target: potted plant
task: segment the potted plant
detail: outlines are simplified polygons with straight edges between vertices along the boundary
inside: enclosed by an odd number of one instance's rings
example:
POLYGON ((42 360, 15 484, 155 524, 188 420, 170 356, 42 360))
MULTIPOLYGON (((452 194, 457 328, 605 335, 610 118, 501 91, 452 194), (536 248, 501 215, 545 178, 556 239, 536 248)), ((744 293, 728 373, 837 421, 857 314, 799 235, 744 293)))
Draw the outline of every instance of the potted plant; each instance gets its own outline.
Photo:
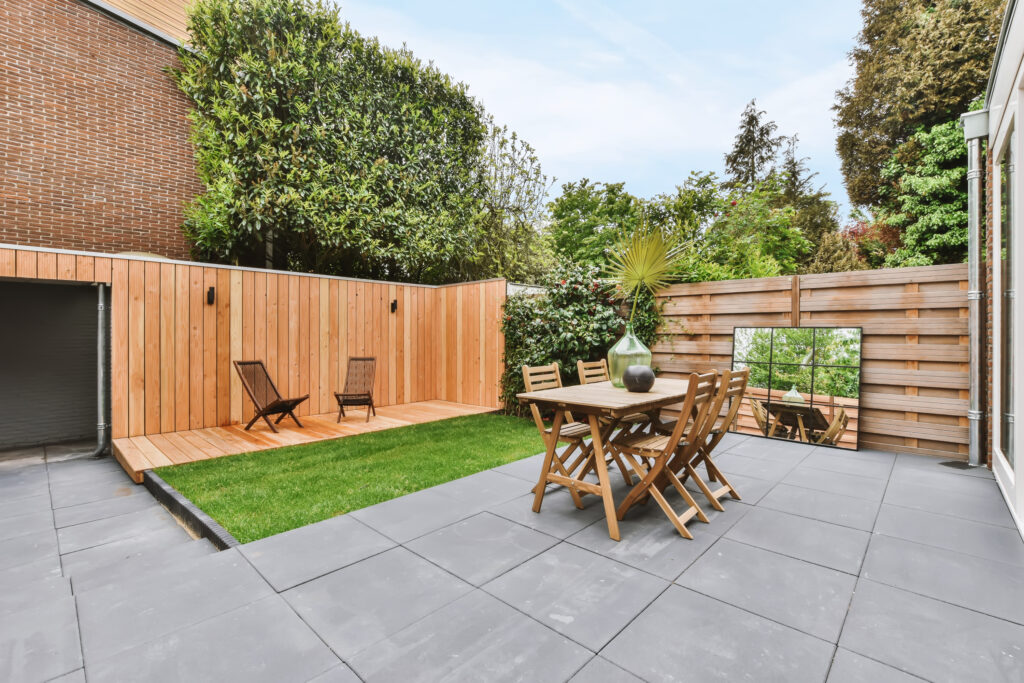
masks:
POLYGON ((653 383, 653 373, 650 369, 652 356, 650 351, 635 334, 632 327, 638 296, 642 289, 647 289, 652 295, 669 284, 673 273, 682 255, 683 245, 672 235, 665 234, 662 230, 650 227, 646 221, 641 221, 639 228, 633 232, 621 234, 610 256, 609 279, 618 285, 620 294, 626 299, 632 298, 632 304, 624 335, 608 352, 608 363, 610 379, 614 386, 624 387, 623 375, 648 386, 635 390, 646 391, 653 383), (626 372, 632 366, 646 367, 646 371, 626 372))

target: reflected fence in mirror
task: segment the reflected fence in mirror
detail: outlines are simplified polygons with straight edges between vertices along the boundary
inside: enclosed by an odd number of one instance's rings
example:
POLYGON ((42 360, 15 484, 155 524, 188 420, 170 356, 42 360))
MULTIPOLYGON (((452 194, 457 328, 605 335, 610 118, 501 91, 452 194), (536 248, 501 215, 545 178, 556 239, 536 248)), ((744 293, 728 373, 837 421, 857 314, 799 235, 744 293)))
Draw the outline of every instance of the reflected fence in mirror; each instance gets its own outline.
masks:
POLYGON ((857 450, 858 434, 862 329, 853 327, 736 327, 733 331, 732 369, 750 368, 750 378, 738 418, 733 428, 737 432, 772 438, 857 450))

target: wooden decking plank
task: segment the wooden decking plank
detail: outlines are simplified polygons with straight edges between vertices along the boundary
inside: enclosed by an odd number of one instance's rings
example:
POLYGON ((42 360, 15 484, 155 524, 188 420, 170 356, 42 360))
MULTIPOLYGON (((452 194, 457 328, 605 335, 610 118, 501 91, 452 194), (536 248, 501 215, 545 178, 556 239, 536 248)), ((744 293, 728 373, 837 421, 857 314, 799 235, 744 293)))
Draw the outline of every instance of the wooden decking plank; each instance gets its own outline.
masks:
POLYGON ((170 459, 145 436, 130 437, 130 441, 139 451, 143 453, 149 462, 153 467, 161 467, 174 464, 170 459))

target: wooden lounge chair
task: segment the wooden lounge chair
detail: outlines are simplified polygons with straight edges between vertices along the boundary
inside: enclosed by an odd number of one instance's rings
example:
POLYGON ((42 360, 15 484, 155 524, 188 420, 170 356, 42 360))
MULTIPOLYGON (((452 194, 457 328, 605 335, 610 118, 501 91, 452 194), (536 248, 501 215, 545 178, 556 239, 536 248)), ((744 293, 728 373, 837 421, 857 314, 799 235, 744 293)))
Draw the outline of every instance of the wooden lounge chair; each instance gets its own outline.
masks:
POLYGON ((826 445, 837 445, 839 440, 845 432, 848 426, 849 418, 844 408, 839 407, 828 427, 824 432, 812 433, 811 440, 813 443, 826 445))
POLYGON ((334 394, 339 406, 339 411, 337 420, 340 424, 346 406, 366 406, 366 421, 369 421, 371 413, 376 416, 373 398, 373 388, 375 376, 375 357, 349 357, 344 389, 334 394))
POLYGON ((246 392, 254 404, 255 414, 244 429, 249 430, 257 420, 262 418, 274 433, 278 431, 275 425, 287 416, 291 417, 299 427, 303 427, 294 412, 295 408, 308 398, 309 394, 296 398, 282 398, 271 379, 262 360, 232 361, 246 392), (278 415, 277 419, 272 423, 268 417, 278 415))
POLYGON ((689 387, 679 415, 692 415, 690 420, 678 419, 670 434, 633 433, 616 439, 615 447, 641 480, 629 493, 617 509, 617 516, 620 521, 633 505, 653 497, 679 533, 686 539, 694 538, 685 525, 694 516, 706 524, 709 520, 692 495, 683 485, 673 470, 673 463, 689 463, 711 428, 709 415, 714 401, 717 371, 702 374, 693 373, 688 376, 689 387), (662 492, 670 484, 688 505, 682 513, 676 513, 662 492))

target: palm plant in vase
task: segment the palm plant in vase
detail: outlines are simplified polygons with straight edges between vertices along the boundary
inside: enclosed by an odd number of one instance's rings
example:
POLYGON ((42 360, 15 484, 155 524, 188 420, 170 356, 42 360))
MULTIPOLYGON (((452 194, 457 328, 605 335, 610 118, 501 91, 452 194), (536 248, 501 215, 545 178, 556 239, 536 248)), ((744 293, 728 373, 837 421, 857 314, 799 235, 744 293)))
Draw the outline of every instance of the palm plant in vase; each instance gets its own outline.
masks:
POLYGON ((638 296, 642 289, 647 289, 652 295, 669 284, 682 255, 683 245, 672 235, 668 235, 642 221, 640 227, 631 233, 622 232, 610 256, 610 262, 607 272, 610 280, 618 285, 621 295, 627 299, 632 298, 632 305, 624 336, 608 351, 608 362, 610 379, 614 386, 625 387, 623 377, 630 366, 644 366, 652 383, 653 377, 649 370, 652 356, 650 351, 635 334, 632 327, 638 296))

